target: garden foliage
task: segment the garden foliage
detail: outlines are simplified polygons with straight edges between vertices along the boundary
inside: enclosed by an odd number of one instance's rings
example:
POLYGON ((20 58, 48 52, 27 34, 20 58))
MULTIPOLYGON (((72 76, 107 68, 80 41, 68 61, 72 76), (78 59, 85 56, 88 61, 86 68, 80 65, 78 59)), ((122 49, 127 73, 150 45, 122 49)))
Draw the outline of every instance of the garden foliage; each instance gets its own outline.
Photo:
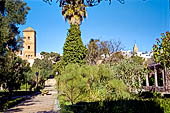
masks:
POLYGON ((87 102, 101 101, 108 100, 131 97, 130 96, 130 94, 128 92, 127 88, 123 82, 118 80, 114 79, 114 77, 111 70, 110 71, 109 67, 104 65, 96 66, 83 65, 79 66, 78 64, 68 64, 65 68, 65 70, 60 73, 62 74, 57 76, 57 80, 59 83, 59 94, 61 104, 69 103, 74 104, 78 102, 84 101, 87 102))
POLYGON ((3 57, 3 61, 4 63, 0 65, 1 69, 0 67, 1 79, 1 84, 3 84, 3 88, 9 90, 7 91, 12 92, 13 90, 17 90, 20 89, 21 84, 24 83, 25 83, 26 73, 27 72, 30 70, 29 63, 28 63, 20 58, 21 57, 17 57, 13 52, 7 52, 4 58, 3 57))
POLYGON ((16 90, 20 88, 21 83, 23 83, 25 75, 25 71, 26 73, 29 69, 28 63, 20 58, 16 56, 16 52, 20 49, 22 48, 22 39, 19 35, 20 32, 19 31, 18 25, 23 25, 25 22, 26 16, 30 8, 28 7, 27 7, 26 3, 20 0, 1 0, 0 3, 0 84, 3 84, 4 88, 11 92, 12 90, 16 90))
POLYGON ((156 38, 158 39, 156 39, 156 43, 153 47, 153 54, 154 58, 157 63, 161 63, 164 68, 167 68, 165 67, 169 68, 170 66, 170 32, 166 32, 165 35, 163 32, 161 35, 161 39, 156 38))
POLYGON ((170 113, 170 100, 168 99, 162 99, 156 98, 154 99, 122 99, 110 101, 98 102, 80 102, 74 105, 66 106, 62 107, 65 108, 61 110, 61 113, 170 113))
POLYGON ((64 43, 63 54, 63 58, 62 58, 63 60, 65 65, 67 65, 69 63, 74 63, 83 64, 85 63, 85 59, 87 51, 86 47, 84 46, 81 38, 81 34, 80 27, 77 25, 70 25, 70 30, 69 28, 68 32, 65 44, 64 43))
POLYGON ((145 68, 143 64, 142 64, 138 58, 135 58, 138 56, 134 56, 134 57, 129 59, 125 59, 119 62, 119 64, 115 63, 116 64, 113 64, 112 68, 115 78, 120 80, 124 82, 128 88, 130 92, 134 92, 134 91, 136 92, 140 87, 141 89, 141 84, 143 79, 144 79, 145 74, 149 73, 148 72, 147 68, 145 68))

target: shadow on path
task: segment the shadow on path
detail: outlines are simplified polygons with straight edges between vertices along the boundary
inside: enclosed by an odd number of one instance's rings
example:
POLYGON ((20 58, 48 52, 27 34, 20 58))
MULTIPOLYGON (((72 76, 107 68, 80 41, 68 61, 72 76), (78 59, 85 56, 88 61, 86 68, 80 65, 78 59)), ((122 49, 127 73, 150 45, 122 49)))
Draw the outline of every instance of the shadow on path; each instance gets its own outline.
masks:
MULTIPOLYGON (((52 85, 50 86, 52 87, 45 87, 44 91, 45 90, 48 90, 49 91, 49 95, 45 95, 43 96, 39 94, 33 96, 28 99, 27 99, 18 105, 12 108, 8 109, 5 113, 15 113, 13 112, 18 113, 58 113, 60 112, 51 111, 54 110, 56 97, 56 89, 54 88, 55 84, 54 84, 52 85)), ((55 79, 50 80, 52 79, 48 80, 50 81, 49 84, 51 81, 55 81, 55 79)))

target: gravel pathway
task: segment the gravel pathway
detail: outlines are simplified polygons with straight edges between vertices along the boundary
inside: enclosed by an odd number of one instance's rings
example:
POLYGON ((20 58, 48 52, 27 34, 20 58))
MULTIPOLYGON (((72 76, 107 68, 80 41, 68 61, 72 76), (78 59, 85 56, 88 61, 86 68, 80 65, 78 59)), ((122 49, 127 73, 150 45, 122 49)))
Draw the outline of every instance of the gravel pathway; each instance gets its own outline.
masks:
POLYGON ((6 111, 5 113, 58 113, 57 110, 57 106, 59 105, 56 105, 56 93, 57 93, 54 87, 55 86, 50 86, 52 87, 48 87, 44 88, 49 90, 49 95, 43 95, 45 96, 39 95, 38 95, 29 99, 14 107, 6 111))

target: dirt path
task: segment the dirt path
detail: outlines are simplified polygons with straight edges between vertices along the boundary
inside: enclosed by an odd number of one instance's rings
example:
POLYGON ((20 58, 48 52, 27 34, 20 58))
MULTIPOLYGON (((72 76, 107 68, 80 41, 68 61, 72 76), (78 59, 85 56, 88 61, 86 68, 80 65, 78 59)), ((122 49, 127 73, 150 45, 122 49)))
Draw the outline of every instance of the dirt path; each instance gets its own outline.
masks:
POLYGON ((56 94, 57 92, 55 88, 54 89, 54 85, 50 87, 48 87, 44 88, 49 90, 49 94, 51 95, 44 95, 46 96, 38 95, 30 99, 23 102, 17 106, 10 109, 5 112, 6 113, 57 113, 56 110, 57 112, 56 98, 56 94))

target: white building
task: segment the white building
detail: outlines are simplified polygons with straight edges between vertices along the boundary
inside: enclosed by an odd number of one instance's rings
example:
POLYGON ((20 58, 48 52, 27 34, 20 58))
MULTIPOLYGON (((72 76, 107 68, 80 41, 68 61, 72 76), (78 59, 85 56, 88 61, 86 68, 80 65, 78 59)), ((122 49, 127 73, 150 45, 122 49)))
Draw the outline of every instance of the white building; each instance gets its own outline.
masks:
POLYGON ((128 58, 132 56, 133 54, 140 57, 144 58, 146 61, 146 59, 150 59, 153 55, 153 53, 151 52, 147 53, 149 52, 142 53, 144 52, 139 52, 136 44, 135 44, 133 48, 133 52, 130 50, 125 51, 121 50, 123 56, 128 58))

